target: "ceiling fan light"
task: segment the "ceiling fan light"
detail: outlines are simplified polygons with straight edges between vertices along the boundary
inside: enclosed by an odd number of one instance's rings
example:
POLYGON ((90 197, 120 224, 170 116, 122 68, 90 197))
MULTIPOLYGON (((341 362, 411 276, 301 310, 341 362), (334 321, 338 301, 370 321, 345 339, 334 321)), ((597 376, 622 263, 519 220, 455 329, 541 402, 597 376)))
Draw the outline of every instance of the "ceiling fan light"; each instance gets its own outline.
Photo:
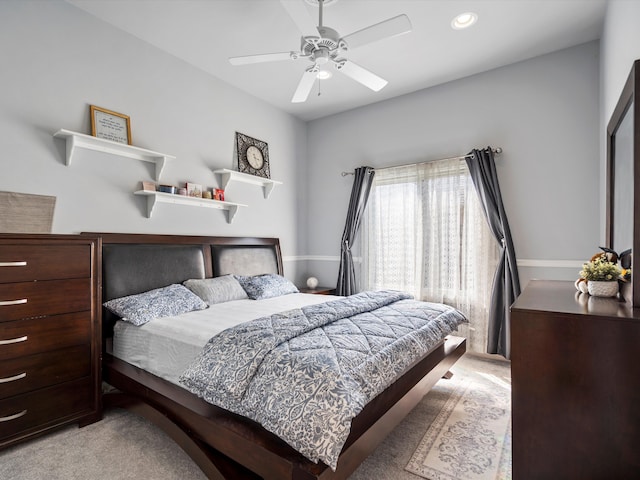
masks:
POLYGON ((325 80, 331 78, 333 74, 332 73, 332 72, 325 70, 321 70, 317 73, 316 77, 321 80, 325 80))
POLYGON ((477 14, 470 12, 466 12, 456 16, 451 23, 452 28, 458 30, 464 29, 469 27, 473 25, 477 22, 478 18, 477 14))

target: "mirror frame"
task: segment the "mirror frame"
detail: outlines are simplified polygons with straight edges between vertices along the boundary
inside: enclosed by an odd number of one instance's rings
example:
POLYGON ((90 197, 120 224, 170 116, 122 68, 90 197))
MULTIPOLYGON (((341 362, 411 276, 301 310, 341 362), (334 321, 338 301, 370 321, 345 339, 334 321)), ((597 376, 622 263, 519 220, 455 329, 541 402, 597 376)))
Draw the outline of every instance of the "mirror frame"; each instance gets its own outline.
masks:
MULTIPOLYGON (((631 282, 621 284, 621 295, 622 299, 636 308, 640 308, 640 281, 634 282, 635 272, 635 254, 640 251, 640 220, 637 216, 640 212, 640 99, 636 99, 636 92, 640 93, 640 59, 634 62, 631 70, 607 127, 606 206, 606 243, 609 248, 614 248, 614 228, 616 219, 614 209, 615 175, 615 137, 618 129, 627 114, 632 115, 633 127, 632 139, 633 189, 632 199, 633 223, 632 228, 633 236, 631 260, 632 274, 631 282)), ((625 250, 627 246, 617 247, 625 250)))

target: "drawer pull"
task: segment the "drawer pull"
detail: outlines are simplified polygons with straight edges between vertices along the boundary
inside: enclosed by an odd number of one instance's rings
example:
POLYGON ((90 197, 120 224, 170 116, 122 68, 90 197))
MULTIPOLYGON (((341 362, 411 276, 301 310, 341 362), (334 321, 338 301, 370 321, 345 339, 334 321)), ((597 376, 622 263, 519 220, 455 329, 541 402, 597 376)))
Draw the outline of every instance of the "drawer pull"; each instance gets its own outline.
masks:
POLYGON ((18 343, 22 342, 27 341, 28 337, 28 336, 24 335, 26 336, 19 337, 12 339, 4 340, 0 340, 0 345, 4 345, 18 343))
POLYGON ((18 380, 26 377, 28 373, 24 372, 17 375, 9 377, 1 378, 0 379, 0 383, 6 383, 18 380))
POLYGON ((26 409, 22 411, 13 415, 11 415, 4 417, 0 417, 0 422, 4 422, 13 420, 19 418, 23 416, 27 413, 27 410, 26 409))
POLYGON ((28 300, 29 299, 23 298, 25 299, 12 300, 4 301, 0 301, 0 306, 9 306, 13 305, 26 304, 28 300))
POLYGON ((26 266, 28 262, 24 261, 16 261, 14 262, 0 262, 0 267, 4 267, 21 266, 26 266))

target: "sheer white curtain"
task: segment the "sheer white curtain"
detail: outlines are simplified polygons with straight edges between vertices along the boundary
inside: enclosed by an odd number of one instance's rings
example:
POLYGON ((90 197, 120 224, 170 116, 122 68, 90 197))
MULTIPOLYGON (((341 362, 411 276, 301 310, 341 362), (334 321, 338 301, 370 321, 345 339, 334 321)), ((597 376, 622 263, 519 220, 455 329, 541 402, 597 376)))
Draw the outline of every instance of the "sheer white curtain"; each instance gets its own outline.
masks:
POLYGON ((486 224, 474 187, 464 160, 445 160, 414 165, 382 169, 377 169, 362 230, 363 283, 364 289, 396 289, 410 292, 418 299, 452 305, 464 313, 471 323, 458 331, 468 339, 468 349, 478 352, 486 352, 486 339, 491 288, 498 257, 497 245, 486 224))

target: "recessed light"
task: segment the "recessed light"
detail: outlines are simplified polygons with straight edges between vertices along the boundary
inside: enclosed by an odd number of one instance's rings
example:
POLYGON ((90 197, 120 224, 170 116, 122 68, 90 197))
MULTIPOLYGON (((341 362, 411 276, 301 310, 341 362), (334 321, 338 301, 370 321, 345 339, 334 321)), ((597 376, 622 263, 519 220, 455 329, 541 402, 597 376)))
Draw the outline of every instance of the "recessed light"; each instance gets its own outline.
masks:
POLYGON ((325 70, 321 70, 317 73, 316 77, 321 80, 323 80, 328 79, 332 77, 332 73, 329 71, 325 70))
POLYGON ((478 18, 477 14, 470 12, 466 12, 456 16, 452 21, 451 25, 453 29, 459 30, 467 28, 471 26, 476 23, 478 18))

